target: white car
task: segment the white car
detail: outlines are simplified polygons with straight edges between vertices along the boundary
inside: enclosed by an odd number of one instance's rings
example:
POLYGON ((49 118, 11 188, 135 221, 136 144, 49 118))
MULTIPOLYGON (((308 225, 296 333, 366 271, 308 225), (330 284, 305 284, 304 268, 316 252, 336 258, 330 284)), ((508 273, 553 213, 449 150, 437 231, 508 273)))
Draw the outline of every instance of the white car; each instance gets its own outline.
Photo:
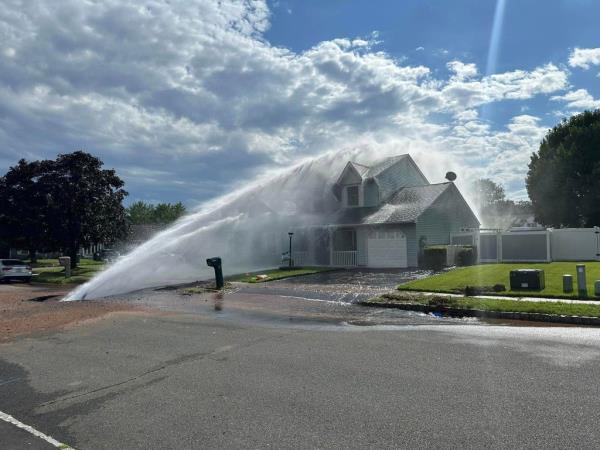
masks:
POLYGON ((8 281, 13 280, 19 280, 23 281, 27 283, 31 281, 33 275, 32 268, 21 260, 13 259, 0 259, 0 282, 8 281))

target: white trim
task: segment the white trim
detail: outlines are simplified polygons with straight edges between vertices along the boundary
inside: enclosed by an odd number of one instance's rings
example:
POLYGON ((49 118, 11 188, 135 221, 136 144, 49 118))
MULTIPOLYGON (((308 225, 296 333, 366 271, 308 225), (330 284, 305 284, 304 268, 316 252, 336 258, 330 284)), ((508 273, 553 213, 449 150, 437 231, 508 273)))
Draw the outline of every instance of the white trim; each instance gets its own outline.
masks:
POLYGON ((31 434, 37 437, 58 448, 69 450, 73 450, 72 447, 68 446, 45 434, 37 430, 32 427, 21 422, 12 416, 0 411, 0 419, 30 433, 31 434))

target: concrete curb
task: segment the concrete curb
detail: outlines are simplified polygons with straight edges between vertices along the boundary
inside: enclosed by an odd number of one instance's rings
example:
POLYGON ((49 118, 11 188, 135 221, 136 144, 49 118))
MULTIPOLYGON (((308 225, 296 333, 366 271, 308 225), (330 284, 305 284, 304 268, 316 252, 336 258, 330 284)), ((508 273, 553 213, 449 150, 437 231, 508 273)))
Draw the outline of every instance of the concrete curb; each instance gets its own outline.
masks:
POLYGON ((574 316, 560 315, 537 313, 505 312, 468 309, 452 308, 441 306, 433 306, 418 304, 386 302, 366 302, 359 302, 359 304, 364 306, 390 308, 428 313, 434 313, 434 312, 453 317, 472 317, 494 319, 517 320, 533 321, 583 325, 600 326, 600 317, 574 316))

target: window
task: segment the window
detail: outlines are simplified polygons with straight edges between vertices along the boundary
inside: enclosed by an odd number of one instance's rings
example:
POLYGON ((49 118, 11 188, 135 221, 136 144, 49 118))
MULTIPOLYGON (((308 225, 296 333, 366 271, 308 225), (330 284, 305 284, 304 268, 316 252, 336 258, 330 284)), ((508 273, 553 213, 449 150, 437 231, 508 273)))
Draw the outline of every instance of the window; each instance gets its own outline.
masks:
POLYGON ((347 205, 350 206, 358 206, 359 204, 359 190, 358 186, 351 186, 347 187, 347 205))

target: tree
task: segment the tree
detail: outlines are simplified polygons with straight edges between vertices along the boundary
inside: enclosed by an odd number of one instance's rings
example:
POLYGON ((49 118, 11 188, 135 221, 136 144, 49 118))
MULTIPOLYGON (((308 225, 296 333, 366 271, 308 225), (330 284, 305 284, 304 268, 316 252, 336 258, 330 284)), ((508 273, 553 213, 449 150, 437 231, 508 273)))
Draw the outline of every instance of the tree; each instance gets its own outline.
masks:
POLYGON ((542 141, 538 152, 532 155, 526 180, 527 191, 532 202, 534 212, 537 220, 544 225, 558 227, 588 227, 600 225, 600 109, 592 112, 587 111, 563 121, 548 132, 542 141))
POLYGON ((135 225, 140 224, 146 224, 153 223, 154 205, 146 203, 142 201, 137 201, 130 205, 126 210, 128 219, 130 223, 135 225))
POLYGON ((54 161, 46 162, 44 171, 39 178, 38 183, 47 197, 47 220, 49 225, 50 237, 54 245, 60 248, 71 257, 71 267, 76 267, 79 248, 94 244, 114 242, 126 233, 126 216, 122 202, 127 193, 123 188, 124 184, 113 170, 102 169, 103 163, 97 158, 81 150, 68 154, 62 154, 54 161))
POLYGON ((504 188, 490 179, 482 178, 473 182, 472 189, 475 205, 484 226, 496 228, 506 228, 512 225, 513 219, 513 213, 514 201, 506 199, 504 188))
POLYGON ((504 188, 490 179, 483 178, 476 180, 473 184, 473 191, 478 208, 494 208, 500 204, 503 204, 506 200, 504 188))
POLYGON ((49 226, 47 219, 47 204, 46 193, 40 187, 39 179, 48 164, 40 161, 30 162, 22 159, 0 179, 0 239, 10 246, 28 249, 30 261, 35 262, 37 258, 37 253, 40 249, 48 247, 49 226))
POLYGON ((175 221, 186 213, 186 207, 180 202, 174 204, 168 203, 159 203, 155 205, 141 201, 137 201, 127 208, 127 215, 130 223, 134 225, 145 224, 161 224, 163 225, 171 223, 175 221))

